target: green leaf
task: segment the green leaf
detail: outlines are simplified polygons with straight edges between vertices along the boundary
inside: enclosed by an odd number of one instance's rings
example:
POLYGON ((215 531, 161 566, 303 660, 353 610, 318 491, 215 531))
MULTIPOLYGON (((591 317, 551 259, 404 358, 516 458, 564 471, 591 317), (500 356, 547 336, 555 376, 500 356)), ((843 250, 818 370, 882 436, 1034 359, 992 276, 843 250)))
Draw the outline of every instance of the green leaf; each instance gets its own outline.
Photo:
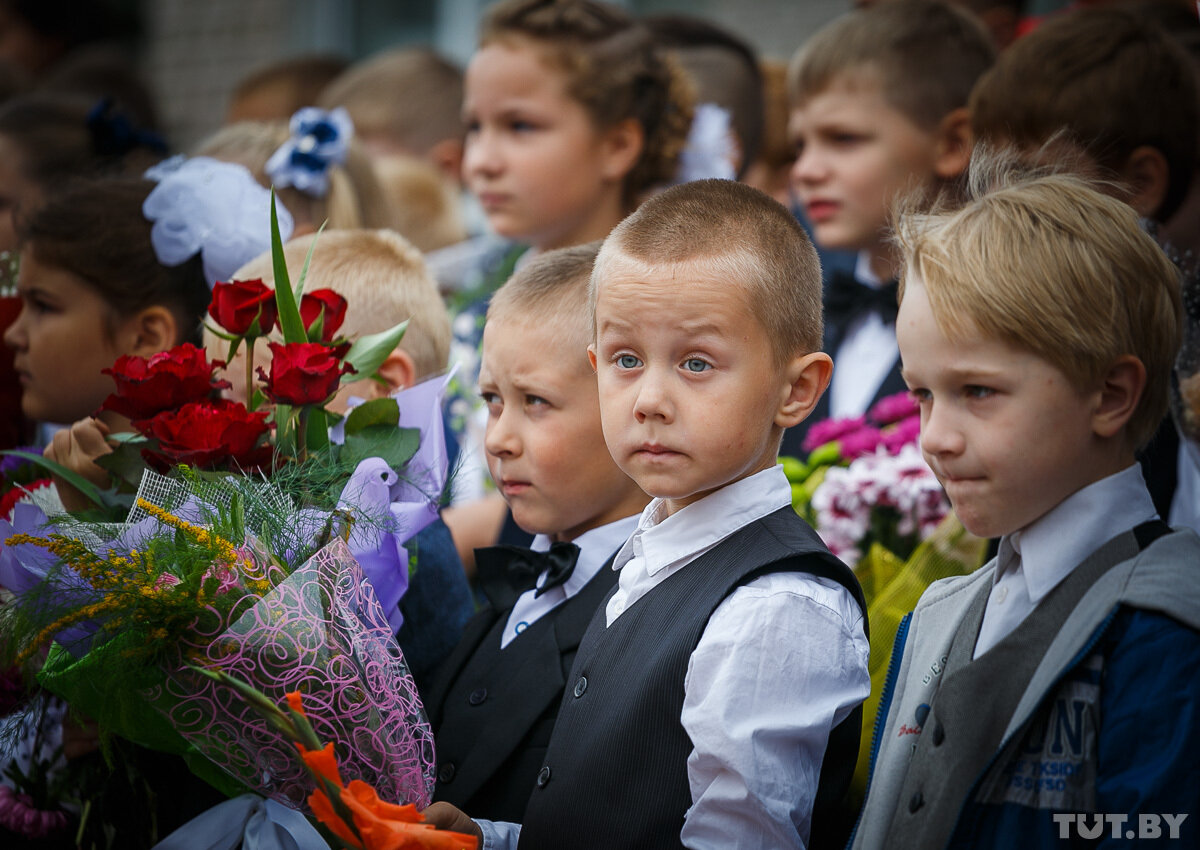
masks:
POLYGON ((372 376, 386 358, 392 353, 403 338, 408 322, 406 321, 386 331, 361 337, 354 342, 343 360, 354 367, 357 373, 356 379, 372 376))
POLYGON ((295 289, 296 298, 299 298, 304 292, 311 260, 318 240, 328 222, 324 221, 321 225, 311 243, 299 276, 295 289))
POLYGON ((352 409, 348 414, 345 425, 345 432, 347 436, 355 434, 368 427, 379 425, 398 426, 399 420, 399 410, 398 403, 392 398, 381 398, 372 400, 352 409))
POLYGON ((7 450, 0 453, 25 459, 46 470, 74 487, 99 508, 104 508, 109 505, 100 489, 92 483, 73 471, 38 454, 17 450, 7 450))
POLYGON ((271 189, 271 230, 272 262, 275 279, 275 295, 278 311, 279 324, 287 343, 306 342, 306 336, 296 299, 288 274, 278 222, 274 189, 271 189))
POLYGON ((112 452, 93 459, 96 464, 110 473, 114 478, 135 488, 140 484, 141 478, 147 466, 141 452, 150 442, 140 435, 120 435, 126 438, 118 441, 112 452))
POLYGON ((418 448, 419 438, 419 429, 411 428, 398 428, 388 425, 375 425, 367 427, 352 435, 347 435, 342 449, 341 460, 356 464, 370 457, 379 457, 394 468, 402 467, 411 458, 418 448))

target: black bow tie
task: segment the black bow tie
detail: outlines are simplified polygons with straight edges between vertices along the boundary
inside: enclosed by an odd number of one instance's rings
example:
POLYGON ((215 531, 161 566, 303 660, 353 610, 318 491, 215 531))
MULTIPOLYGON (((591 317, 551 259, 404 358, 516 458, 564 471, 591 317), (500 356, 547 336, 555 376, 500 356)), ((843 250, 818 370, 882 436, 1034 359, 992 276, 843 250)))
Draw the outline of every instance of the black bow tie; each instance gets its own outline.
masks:
POLYGON ((895 324, 898 309, 896 281, 891 281, 878 288, 862 284, 850 272, 834 271, 825 299, 824 309, 826 322, 838 328, 843 332, 853 319, 871 312, 878 312, 885 323, 895 324))
POLYGON ((545 571, 547 578, 535 593, 537 597, 554 587, 564 584, 573 572, 580 552, 579 547, 572 543, 554 542, 548 551, 541 552, 518 546, 502 545, 475 549, 476 577, 482 590, 497 611, 511 608, 521 594, 537 586, 538 577, 545 571))

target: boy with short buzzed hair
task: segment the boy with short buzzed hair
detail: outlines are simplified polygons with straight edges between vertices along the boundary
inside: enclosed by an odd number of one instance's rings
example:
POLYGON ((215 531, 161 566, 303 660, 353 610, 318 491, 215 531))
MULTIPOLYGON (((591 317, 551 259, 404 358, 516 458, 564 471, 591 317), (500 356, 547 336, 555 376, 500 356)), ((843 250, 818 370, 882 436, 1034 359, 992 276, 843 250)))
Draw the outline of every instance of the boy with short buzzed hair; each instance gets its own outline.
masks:
POLYGON ((953 214, 908 217, 899 225, 905 261, 898 329, 905 378, 921 407, 921 447, 968 532, 1000 539, 998 556, 975 573, 933 583, 899 629, 891 663, 897 677, 882 696, 873 768, 854 848, 1070 846, 1084 838, 1151 838, 1138 830, 1145 818, 1195 846, 1200 832, 1191 818, 1200 803, 1194 756, 1200 749, 1200 680, 1194 674, 1200 662, 1200 539, 1190 530, 1173 532, 1158 517, 1133 454, 1153 433, 1166 408, 1171 369, 1179 343, 1181 312, 1177 273, 1125 204, 1097 192, 1075 176, 1028 177, 983 157, 973 166, 975 191, 966 206, 953 214))
MULTIPOLYGON (((710 847, 840 847, 845 842, 836 814, 856 761, 862 702, 869 690, 864 604, 856 581, 791 507, 790 485, 776 459, 782 432, 808 414, 828 382, 831 360, 820 351, 820 272, 813 247, 792 215, 767 195, 733 181, 707 180, 678 185, 648 200, 607 237, 592 275, 595 332, 590 354, 597 376, 604 440, 616 464, 654 498, 614 560, 619 584, 595 615, 579 648, 547 753, 519 832, 521 848, 573 846, 581 848, 710 847)), ((483 822, 484 848, 514 846, 516 827, 483 822)), ((471 827, 444 810, 433 812, 437 823, 471 827)))
MULTIPOLYGON (((878 399, 902 390, 895 339, 897 254, 890 238, 891 205, 898 195, 921 189, 932 195, 953 185, 967 165, 973 144, 966 106, 973 84, 994 60, 995 49, 981 23, 970 12, 939 0, 902 0, 857 10, 831 22, 800 47, 789 68, 790 134, 798 156, 791 172, 792 186, 820 249, 858 253, 853 273, 835 270, 826 282, 824 348, 838 364, 825 403, 819 404, 808 422, 861 415, 878 399)), ((806 424, 785 434, 783 454, 799 455, 806 424)))

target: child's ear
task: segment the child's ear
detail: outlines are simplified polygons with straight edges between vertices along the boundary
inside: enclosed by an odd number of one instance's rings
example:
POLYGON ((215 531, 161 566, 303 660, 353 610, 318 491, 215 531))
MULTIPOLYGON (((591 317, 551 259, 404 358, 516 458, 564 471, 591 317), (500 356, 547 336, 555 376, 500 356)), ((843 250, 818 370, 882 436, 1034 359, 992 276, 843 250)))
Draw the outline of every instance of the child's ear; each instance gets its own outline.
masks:
POLYGON ((1169 166, 1162 151, 1149 145, 1142 145, 1132 151, 1120 173, 1121 180, 1128 187, 1130 194, 1126 200, 1140 216, 1153 219, 1162 205, 1169 187, 1169 166))
POLYGON ((141 310, 124 325, 133 340, 132 345, 125 353, 144 357, 148 357, 174 347, 179 341, 178 334, 179 326, 173 313, 166 306, 154 305, 141 310))
POLYGON ((936 148, 934 164, 934 172, 940 179, 949 180, 956 178, 965 171, 969 163, 973 145, 973 139, 967 107, 961 107, 951 111, 940 122, 936 132, 936 148))
POLYGON ((775 424, 783 428, 791 427, 803 421, 810 413, 828 386, 832 375, 833 361, 825 352, 814 352, 794 359, 786 366, 785 377, 787 384, 783 398, 775 416, 775 424))
POLYGON ((1120 434, 1136 411, 1146 385, 1146 369, 1141 360, 1132 355, 1124 355, 1115 361, 1104 376, 1092 417, 1094 433, 1101 437, 1110 438, 1120 434))
POLYGON ((457 184, 462 184, 462 165, 464 150, 463 142, 459 139, 447 138, 436 143, 431 147, 426 155, 427 159, 437 168, 442 175, 457 184))
POLYGON ((635 166, 644 148, 645 138, 643 125, 636 119, 628 118, 603 131, 603 138, 601 176, 612 181, 621 181, 635 166))
POLYGON ((381 398, 399 390, 412 386, 416 381, 416 369, 414 360, 409 353, 400 348, 396 348, 383 362, 378 368, 377 373, 384 383, 372 381, 372 398, 381 398))

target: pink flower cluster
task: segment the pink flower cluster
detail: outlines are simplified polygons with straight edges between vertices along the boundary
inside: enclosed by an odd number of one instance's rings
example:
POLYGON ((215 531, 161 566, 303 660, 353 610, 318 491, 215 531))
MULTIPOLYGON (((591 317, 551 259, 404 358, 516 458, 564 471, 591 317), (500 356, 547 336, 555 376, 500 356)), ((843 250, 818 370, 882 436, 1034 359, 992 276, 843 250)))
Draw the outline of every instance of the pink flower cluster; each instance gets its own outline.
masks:
POLYGON ((903 538, 913 538, 914 543, 928 536, 951 509, 941 487, 916 446, 911 442, 902 446, 894 456, 882 445, 873 453, 860 456, 847 467, 830 467, 812 496, 812 507, 816 517, 816 530, 833 553, 852 567, 862 558, 869 546, 873 523, 882 508, 895 514, 895 534, 903 538))
POLYGON ((48 838, 64 831, 68 825, 67 814, 60 810, 47 811, 35 808, 32 798, 27 794, 15 791, 7 785, 0 784, 0 825, 13 832, 33 839, 48 838))
POLYGON ((916 442, 920 430, 919 408, 908 392, 901 392, 880 400, 865 416, 826 420, 816 424, 807 432, 802 448, 807 452, 836 441, 841 458, 850 461, 875 452, 882 446, 893 456, 905 445, 916 442))

